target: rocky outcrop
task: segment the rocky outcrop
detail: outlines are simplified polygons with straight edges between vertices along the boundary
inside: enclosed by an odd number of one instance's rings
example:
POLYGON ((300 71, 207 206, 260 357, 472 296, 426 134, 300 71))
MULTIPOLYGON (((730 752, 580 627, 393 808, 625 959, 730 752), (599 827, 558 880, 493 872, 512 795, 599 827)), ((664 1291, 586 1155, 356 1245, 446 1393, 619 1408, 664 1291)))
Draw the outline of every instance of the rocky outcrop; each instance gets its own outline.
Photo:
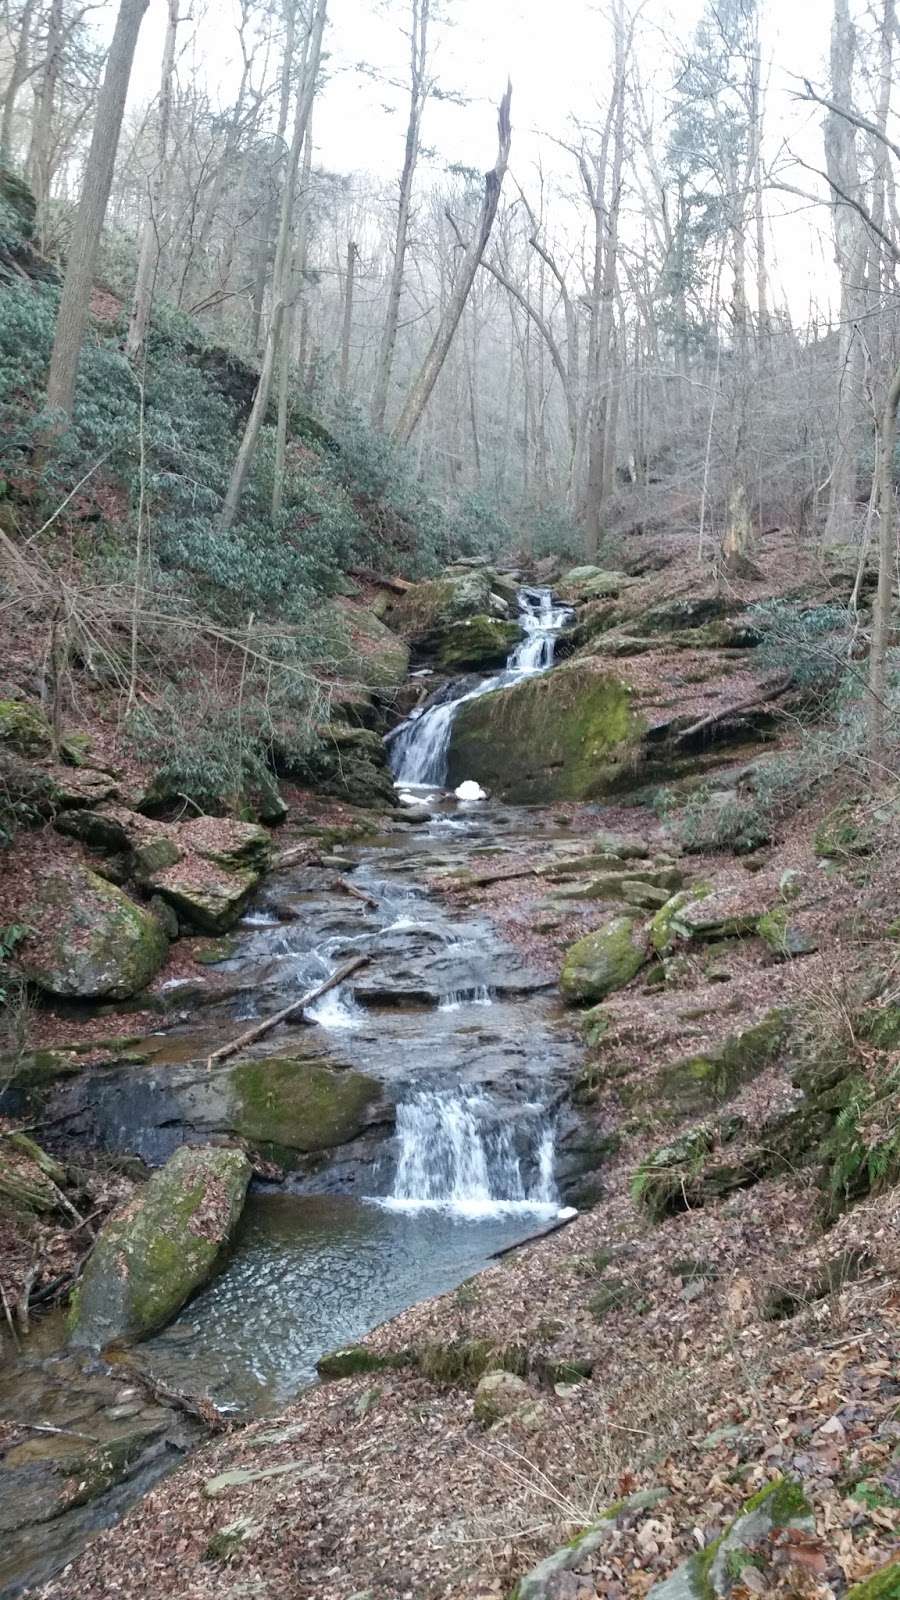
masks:
POLYGON ((390 606, 386 620, 409 644, 415 657, 449 671, 485 670, 502 665, 521 634, 516 622, 508 620, 515 607, 515 589, 487 567, 460 567, 446 570, 438 579, 413 585, 390 606))
POLYGON ((154 978, 165 960, 169 942, 158 920, 134 902, 123 891, 78 863, 55 868, 42 879, 32 902, 22 908, 22 919, 30 931, 17 953, 17 963, 23 975, 50 996, 76 999, 127 998, 141 991, 154 978))
POLYGON ((371 608, 340 598, 334 604, 339 623, 349 636, 349 658, 344 669, 353 679, 371 689, 394 689, 403 682, 409 668, 409 647, 371 608))
POLYGON ((104 1224, 71 1305, 69 1320, 70 1333, 74 1343, 101 1347, 115 1339, 141 1340, 165 1325, 210 1277, 239 1220, 251 1171, 247 1157, 239 1150, 183 1147, 131 1201, 104 1224))
POLYGON ((603 927, 579 940, 567 951, 560 979, 560 988, 564 997, 569 1003, 594 1005, 632 980, 647 960, 646 944, 638 918, 622 914, 612 919, 603 927))
POLYGON ((378 1084, 360 1072, 334 1068, 320 1061, 283 1058, 268 1058, 240 1063, 228 1073, 229 1120, 235 1131, 255 1149, 287 1166, 293 1165, 299 1156, 331 1149, 353 1140, 366 1126, 367 1112, 380 1095, 378 1084))
POLYGON ((788 1542, 785 1535, 815 1535, 816 1523, 811 1507, 798 1482, 787 1478, 778 1478, 748 1501, 744 1510, 723 1535, 687 1561, 671 1577, 649 1589, 647 1600, 725 1600, 735 1589, 746 1593, 742 1579, 743 1570, 754 1570, 762 1588, 753 1587, 749 1592, 755 1594, 773 1593, 776 1585, 769 1582, 769 1573, 776 1574, 779 1554, 788 1542))
POLYGON ((374 809, 385 809, 396 804, 392 777, 388 767, 385 746, 380 735, 369 729, 334 721, 321 730, 320 742, 315 748, 300 755, 275 747, 275 761, 280 774, 352 805, 374 809))
POLYGON ((629 769, 640 728, 629 689, 614 676, 585 663, 573 663, 461 705, 454 722, 449 754, 449 786, 471 778, 501 800, 522 804, 596 798, 612 791, 629 769))

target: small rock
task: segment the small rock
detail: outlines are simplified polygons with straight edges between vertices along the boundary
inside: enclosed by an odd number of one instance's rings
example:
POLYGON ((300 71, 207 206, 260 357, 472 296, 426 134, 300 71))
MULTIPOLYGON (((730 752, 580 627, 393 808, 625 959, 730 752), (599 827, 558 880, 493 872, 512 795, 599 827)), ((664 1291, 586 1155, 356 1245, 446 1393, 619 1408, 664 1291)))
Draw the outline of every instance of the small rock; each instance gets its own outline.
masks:
POLYGON ((475 1391, 473 1410, 475 1421, 486 1429, 502 1418, 511 1414, 534 1398, 528 1384, 521 1378, 504 1370, 496 1370, 486 1373, 480 1380, 475 1391))

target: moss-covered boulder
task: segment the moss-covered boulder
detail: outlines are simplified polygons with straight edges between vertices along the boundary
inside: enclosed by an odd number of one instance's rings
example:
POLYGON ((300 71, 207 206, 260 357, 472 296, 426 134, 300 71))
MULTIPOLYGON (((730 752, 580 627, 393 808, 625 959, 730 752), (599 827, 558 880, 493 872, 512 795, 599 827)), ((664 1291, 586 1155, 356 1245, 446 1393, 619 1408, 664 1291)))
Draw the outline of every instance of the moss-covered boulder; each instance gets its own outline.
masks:
POLYGON ((845 1594, 845 1600, 900 1600, 900 1558, 880 1568, 867 1578, 848 1589, 845 1594))
POLYGON ((566 1586, 566 1574, 581 1571, 587 1561, 607 1544, 615 1541, 620 1527, 641 1514, 652 1510, 668 1497, 669 1490, 652 1488, 640 1491, 602 1510, 590 1527, 561 1548, 545 1558, 521 1579, 513 1592, 512 1600, 557 1600, 558 1596, 571 1592, 566 1586))
POLYGON ((148 878, 145 882, 172 907, 181 921, 196 929, 213 934, 220 934, 233 927, 240 917, 251 894, 259 882, 260 874, 252 868, 232 870, 199 857, 189 857, 181 860, 148 878))
POLYGON ((560 979, 560 988, 566 1001, 572 1004, 595 1004, 630 982, 648 959, 646 945, 638 919, 626 914, 612 919, 603 927, 579 940, 567 950, 560 979))
POLYGON ((492 574, 488 568, 472 568, 447 572, 436 579, 414 584, 391 605, 386 619, 393 630, 419 650, 431 639, 438 639, 443 628, 462 619, 489 615, 491 610, 492 574))
POLYGON ((568 570, 560 579, 556 589, 561 600, 570 604, 582 604, 589 601, 607 598, 614 599, 635 581, 622 572, 607 570, 594 565, 584 565, 568 570))
POLYGON ((449 786, 472 778, 500 799, 521 804, 588 799, 604 795, 617 787, 628 772, 640 728, 629 689, 618 679, 585 663, 567 663, 553 672, 533 677, 462 705, 454 721, 449 752, 449 786))
POLYGON ((274 754, 279 774, 355 806, 383 810, 395 804, 395 793, 384 744, 379 734, 370 729, 336 721, 322 728, 317 746, 301 754, 276 746, 274 754))
POLYGON ((298 1156, 326 1150, 348 1142, 360 1134, 367 1124, 369 1110, 380 1097, 380 1085, 364 1074, 347 1069, 335 1069, 320 1061, 276 1057, 240 1062, 229 1071, 229 1122, 234 1131, 263 1153, 291 1167, 298 1156))
POLYGON ((126 998, 141 991, 155 977, 165 959, 169 943, 158 921, 117 887, 77 863, 50 870, 36 888, 35 898, 22 908, 21 919, 30 932, 17 952, 17 963, 24 976, 49 995, 62 998, 126 998))
POLYGON ((476 616, 449 624, 441 631, 430 654, 438 669, 453 672, 488 670, 504 666, 509 655, 522 636, 521 628, 515 623, 484 616, 476 616))
POLYGON ((33 756, 46 755, 51 751, 53 740, 50 724, 39 707, 28 702, 16 700, 0 700, 0 743, 19 754, 33 756))
POLYGON ((639 1165, 632 1183, 632 1195, 635 1201, 655 1221, 701 1207, 709 1201, 755 1183, 761 1175, 761 1169, 746 1160, 723 1161, 720 1146, 728 1144, 738 1130, 733 1120, 719 1127, 708 1124, 699 1125, 654 1152, 639 1165))
POLYGON ((182 1147, 127 1205, 114 1214, 103 1226, 70 1308, 69 1325, 72 1342, 100 1347, 116 1339, 140 1340, 164 1326, 208 1279, 232 1235, 239 1218, 251 1172, 250 1164, 243 1152, 233 1149, 182 1147))
POLYGON ((762 912, 758 901, 736 902, 733 893, 717 894, 707 885, 697 885, 692 888, 678 892, 659 909, 651 924, 650 941, 656 953, 663 956, 671 954, 681 943, 712 943, 731 938, 745 937, 756 933, 762 912))
POLYGON ((777 960, 790 960, 817 951, 818 941, 792 918, 786 906, 778 906, 760 916, 755 930, 777 960))

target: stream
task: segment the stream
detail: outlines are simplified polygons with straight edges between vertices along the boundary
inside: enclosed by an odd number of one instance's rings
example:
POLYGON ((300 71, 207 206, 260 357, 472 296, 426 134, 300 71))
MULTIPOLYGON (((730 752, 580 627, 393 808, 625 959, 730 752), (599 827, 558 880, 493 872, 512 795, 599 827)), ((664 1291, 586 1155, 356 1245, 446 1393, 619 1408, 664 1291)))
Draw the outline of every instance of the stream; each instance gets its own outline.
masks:
MULTIPOLYGON (((523 638, 503 671, 419 711, 390 740, 391 759, 401 797, 417 801, 417 823, 396 822, 381 840, 341 851, 328 870, 298 866, 270 878, 240 926, 218 985, 185 985, 184 1006, 145 1063, 86 1071, 61 1085, 56 1109, 72 1138, 159 1164, 186 1139, 215 1135, 215 1107, 204 1055, 247 1023, 273 1014, 357 953, 370 956, 368 964, 310 1008, 307 1025, 259 1051, 330 1059, 377 1079, 383 1096, 364 1133, 278 1182, 254 1184, 232 1251, 222 1271, 163 1332, 138 1347, 139 1364, 155 1378, 244 1416, 274 1411, 315 1378, 316 1360, 420 1300, 453 1289, 484 1267, 494 1254, 552 1227, 560 1216, 558 1144, 574 1124, 567 1097, 577 1057, 551 984, 482 917, 451 908, 426 883, 458 871, 482 854, 523 847, 525 840, 567 838, 562 824, 442 792, 453 716, 461 701, 552 666, 555 635, 569 614, 544 591, 522 591, 523 638), (334 886, 336 864, 366 899, 350 898, 334 886)), ((27 1415, 87 1433, 117 1439, 127 1418, 144 1416, 149 1442, 125 1485, 47 1525, 47 1508, 17 1520, 17 1495, 40 1502, 50 1473, 64 1472, 74 1446, 47 1435, 0 1466, 0 1600, 18 1593, 69 1559, 92 1530, 111 1521, 192 1443, 191 1429, 134 1399, 126 1376, 66 1352, 59 1320, 48 1319, 0 1388, 0 1416, 27 1415)))

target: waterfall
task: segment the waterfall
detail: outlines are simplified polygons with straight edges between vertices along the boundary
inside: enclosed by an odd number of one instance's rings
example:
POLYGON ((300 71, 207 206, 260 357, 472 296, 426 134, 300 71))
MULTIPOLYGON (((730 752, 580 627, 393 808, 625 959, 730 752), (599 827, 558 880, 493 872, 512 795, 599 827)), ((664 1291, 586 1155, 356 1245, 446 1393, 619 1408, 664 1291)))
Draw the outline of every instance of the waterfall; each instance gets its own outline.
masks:
POLYGON ((446 1208, 471 1217, 500 1211, 558 1209, 554 1178, 554 1130, 539 1107, 526 1130, 528 1141, 526 1170, 534 1168, 535 1180, 526 1184, 514 1129, 509 1122, 492 1118, 490 1103, 477 1094, 427 1092, 397 1106, 398 1159, 393 1191, 386 1204, 398 1208, 446 1208))
POLYGON ((523 589, 518 594, 519 622, 525 636, 510 654, 504 671, 482 680, 474 687, 452 699, 446 699, 412 716, 390 735, 390 765, 398 784, 442 787, 446 780, 448 754, 454 720, 461 705, 521 679, 547 670, 553 665, 557 635, 571 615, 571 608, 554 605, 551 591, 544 589, 523 589))

